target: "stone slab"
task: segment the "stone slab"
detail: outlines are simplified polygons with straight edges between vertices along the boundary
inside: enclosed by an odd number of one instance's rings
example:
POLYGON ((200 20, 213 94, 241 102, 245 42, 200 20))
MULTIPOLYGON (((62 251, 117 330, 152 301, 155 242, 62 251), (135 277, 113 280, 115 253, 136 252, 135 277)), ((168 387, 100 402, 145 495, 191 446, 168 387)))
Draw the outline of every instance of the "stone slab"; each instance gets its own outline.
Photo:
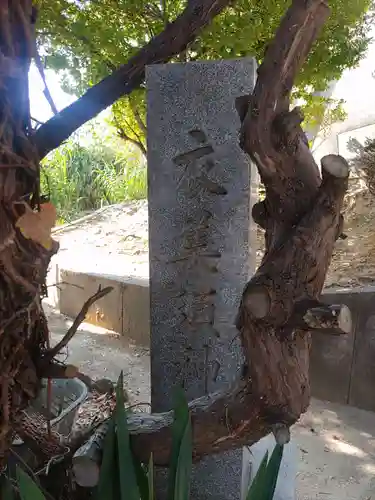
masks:
POLYGON ((138 278, 122 280, 115 276, 79 273, 69 270, 59 270, 59 285, 57 289, 57 303, 55 304, 61 313, 73 318, 77 316, 86 300, 98 290, 99 286, 103 287, 113 286, 112 292, 95 303, 89 310, 84 321, 117 332, 137 344, 147 346, 149 345, 149 292, 148 281, 138 278))
MULTIPOLYGON (((234 323, 241 294, 255 261, 255 251, 252 251, 253 225, 250 215, 251 206, 256 200, 253 194, 257 181, 255 170, 239 147, 240 122, 235 109, 235 98, 252 92, 255 80, 255 62, 249 59, 196 63, 159 65, 147 67, 146 75, 148 98, 148 164, 151 320, 151 355, 152 405, 154 412, 171 409, 173 388, 176 384, 183 385, 189 399, 229 386, 239 374, 243 357, 234 323)), ((194 499, 238 500, 240 494, 241 454, 239 450, 229 456, 212 457, 195 467, 192 488, 194 499)))

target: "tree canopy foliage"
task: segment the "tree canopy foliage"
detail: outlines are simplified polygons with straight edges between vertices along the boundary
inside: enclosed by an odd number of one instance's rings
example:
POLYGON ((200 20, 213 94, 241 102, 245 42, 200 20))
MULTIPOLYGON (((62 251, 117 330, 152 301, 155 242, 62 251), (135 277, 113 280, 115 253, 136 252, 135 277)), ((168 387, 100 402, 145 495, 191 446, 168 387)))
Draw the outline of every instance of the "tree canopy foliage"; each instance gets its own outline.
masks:
MULTIPOLYGON (((39 46, 45 57, 46 66, 61 72, 64 90, 79 96, 89 87, 94 85, 122 64, 152 37, 159 32, 183 10, 185 2, 181 0, 104 0, 99 1, 40 0, 40 11, 37 29, 39 46)), ((312 50, 298 77, 293 97, 303 99, 307 125, 314 126, 323 116, 326 102, 324 98, 314 96, 314 92, 324 91, 331 81, 339 78, 344 70, 357 64, 365 52, 369 39, 369 14, 373 0, 358 0, 351 2, 344 0, 330 0, 331 15, 319 39, 312 50)), ((261 63, 267 45, 274 33, 279 21, 289 4, 289 0, 238 0, 219 16, 189 48, 175 60, 185 61, 219 59, 253 56, 261 63)), ((113 120, 120 136, 138 145, 145 153, 145 96, 143 88, 118 101, 113 107, 113 120)), ((332 106, 331 112, 334 119, 343 117, 339 106, 332 106)))

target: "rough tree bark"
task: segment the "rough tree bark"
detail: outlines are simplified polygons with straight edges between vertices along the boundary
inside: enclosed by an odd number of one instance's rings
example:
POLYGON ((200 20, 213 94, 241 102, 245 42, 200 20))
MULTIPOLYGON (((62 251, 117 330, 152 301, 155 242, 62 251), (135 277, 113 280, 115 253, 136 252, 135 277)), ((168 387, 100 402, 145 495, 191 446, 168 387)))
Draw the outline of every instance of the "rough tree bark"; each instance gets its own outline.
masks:
MULTIPOLYGON (((241 146, 256 163, 266 190, 266 199, 255 207, 254 215, 265 230, 266 250, 261 266, 244 290, 237 321, 246 361, 241 380, 228 392, 212 394, 191 402, 195 459, 208 454, 252 444, 272 430, 280 442, 287 438, 289 428, 309 405, 309 357, 310 329, 335 329, 335 334, 350 331, 350 312, 321 305, 319 299, 335 241, 342 229, 341 206, 347 186, 348 167, 344 159, 330 155, 322 161, 322 178, 310 152, 300 125, 302 118, 299 109, 289 110, 289 98, 294 79, 329 12, 323 0, 294 0, 265 56, 253 95, 238 100, 237 106, 242 123, 241 146)), ((26 202, 37 209, 39 202, 39 173, 38 160, 68 137, 74 130, 142 81, 145 65, 165 61, 182 50, 206 24, 228 4, 229 0, 190 0, 184 13, 124 66, 32 134, 28 103, 27 72, 31 55, 30 50, 32 10, 29 0, 0 0, 0 143, 1 147, 0 192, 1 225, 0 230, 0 303, 1 307, 0 366, 0 459, 5 455, 14 426, 19 431, 23 408, 36 394, 49 354, 46 345, 48 331, 39 299, 51 253, 24 237, 14 228, 26 202)), ((133 415, 129 420, 135 451, 147 461, 151 450, 156 464, 168 464, 171 439, 170 428, 173 416, 171 412, 157 415, 133 415)))
POLYGON ((55 245, 50 252, 30 240, 25 239, 16 228, 16 221, 24 213, 26 203, 33 208, 39 206, 39 160, 37 152, 30 138, 32 134, 29 107, 28 72, 32 53, 33 27, 34 13, 30 2, 22 1, 9 2, 2 0, 0 4, 0 163, 0 358, 0 464, 1 466, 12 436, 12 430, 26 404, 36 395, 39 387, 36 365, 37 358, 46 345, 48 330, 40 302, 40 297, 49 260, 56 247, 55 245))

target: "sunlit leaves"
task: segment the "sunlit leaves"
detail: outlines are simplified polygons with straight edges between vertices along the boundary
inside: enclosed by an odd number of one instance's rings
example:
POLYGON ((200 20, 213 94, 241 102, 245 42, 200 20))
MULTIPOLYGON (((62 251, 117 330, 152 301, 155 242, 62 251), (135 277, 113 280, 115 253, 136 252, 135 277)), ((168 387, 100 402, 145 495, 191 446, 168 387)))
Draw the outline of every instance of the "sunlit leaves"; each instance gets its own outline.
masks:
MULTIPOLYGON (((64 89, 79 95, 90 86, 95 84, 124 62, 181 12, 186 2, 181 0, 109 0, 78 2, 67 0, 40 0, 41 5, 38 29, 39 41, 47 55, 47 65, 60 71, 64 68, 64 89)), ((323 91, 331 81, 339 78, 344 69, 356 65, 365 52, 368 41, 368 23, 364 22, 366 13, 374 0, 358 0, 351 2, 344 0, 330 0, 331 15, 310 54, 297 80, 296 97, 303 97, 307 116, 306 122, 312 127, 320 115, 314 115, 317 108, 322 109, 322 101, 312 95, 312 91, 323 91)), ((260 63, 265 50, 291 0, 237 0, 219 16, 212 23, 178 60, 198 60, 232 58, 254 56, 260 63)), ((130 139, 145 145, 144 131, 134 115, 134 109, 138 110, 140 116, 144 119, 144 91, 129 99, 125 98, 113 108, 115 120, 130 139)))

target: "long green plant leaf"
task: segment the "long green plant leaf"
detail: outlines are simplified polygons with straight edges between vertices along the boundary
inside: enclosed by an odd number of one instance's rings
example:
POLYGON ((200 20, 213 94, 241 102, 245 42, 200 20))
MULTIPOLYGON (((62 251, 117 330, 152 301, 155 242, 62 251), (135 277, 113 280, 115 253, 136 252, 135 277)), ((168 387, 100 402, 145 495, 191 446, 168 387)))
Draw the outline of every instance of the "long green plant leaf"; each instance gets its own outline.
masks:
POLYGON ((133 460, 135 473, 140 494, 140 500, 149 500, 149 486, 148 475, 144 467, 137 457, 132 451, 133 460))
POLYGON ((96 492, 95 499, 98 500, 116 500, 114 493, 114 485, 116 470, 116 442, 115 423, 112 415, 108 424, 108 428, 103 445, 103 456, 101 465, 99 481, 96 492))
POLYGON ((1 500, 15 500, 15 497, 12 485, 10 481, 7 477, 3 476, 1 483, 1 500))
POLYGON ((273 451, 270 459, 267 466, 267 480, 266 480, 268 491, 265 500, 272 500, 274 495, 282 458, 283 454, 283 445, 276 444, 276 445, 273 451))
POLYGON ((181 445, 184 438, 187 425, 189 421, 189 411, 187 401, 183 389, 177 386, 174 390, 174 420, 172 426, 172 447, 168 481, 168 500, 174 500, 176 476, 178 465, 181 445))
POLYGON ((17 467, 16 471, 17 479, 21 500, 46 500, 45 497, 41 491, 32 478, 19 467, 17 467))
POLYGON ((174 500, 189 500, 190 496, 190 486, 192 463, 192 434, 191 421, 189 416, 181 444, 179 454, 175 479, 175 485, 174 500))
POLYGON ((275 446, 269 461, 268 458, 268 450, 265 454, 258 470, 249 489, 246 500, 273 500, 274 493, 275 491, 283 453, 283 446, 278 444, 275 446))
POLYGON ((251 484, 247 495, 246 500, 266 500, 266 497, 264 496, 265 488, 267 473, 268 451, 266 451, 261 463, 255 476, 251 484))
POLYGON ((148 483, 149 499, 147 500, 154 500, 154 472, 153 457, 152 453, 151 453, 149 461, 148 470, 148 483))
POLYGON ((116 407, 115 414, 117 433, 118 463, 118 471, 120 478, 120 500, 140 500, 140 492, 138 486, 130 444, 130 439, 128 430, 124 396, 123 381, 123 373, 122 370, 116 388, 116 407))

